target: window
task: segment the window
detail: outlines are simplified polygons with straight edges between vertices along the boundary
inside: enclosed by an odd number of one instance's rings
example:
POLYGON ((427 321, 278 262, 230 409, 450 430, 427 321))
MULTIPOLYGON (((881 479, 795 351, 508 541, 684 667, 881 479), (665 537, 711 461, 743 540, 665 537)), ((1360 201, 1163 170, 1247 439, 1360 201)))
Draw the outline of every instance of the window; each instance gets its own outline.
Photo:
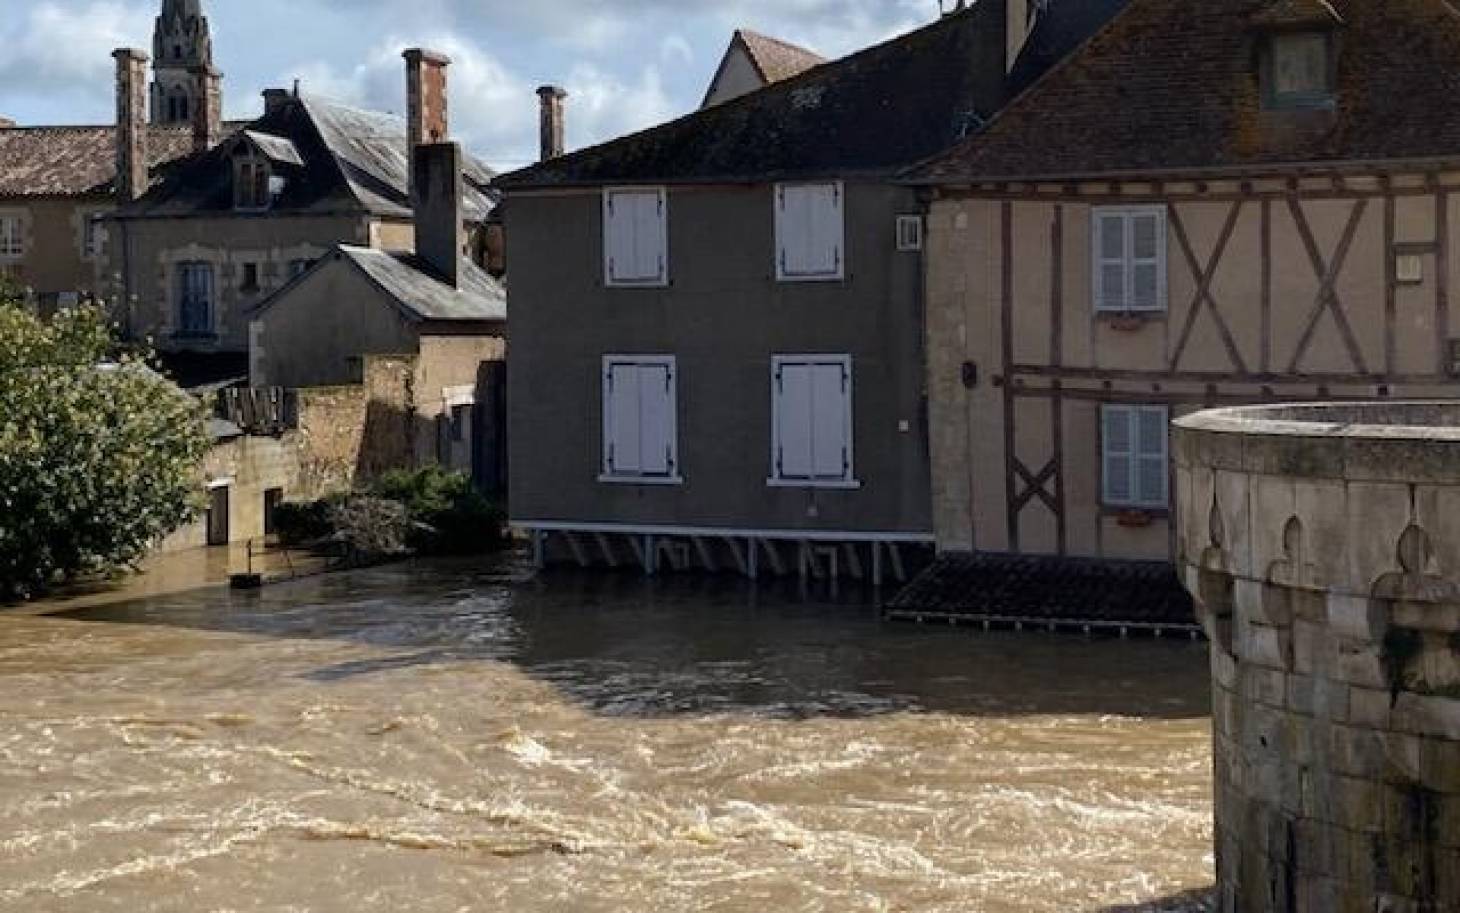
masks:
POLYGON ((1301 32, 1272 35, 1269 41, 1266 101, 1273 107, 1326 107, 1332 104, 1332 90, 1331 36, 1325 32, 1301 32))
POLYGON ((839 280, 844 277, 844 223, 843 212, 844 190, 840 183, 777 185, 775 192, 776 273, 778 281, 820 281, 839 280))
POLYGON ((853 472, 852 360, 849 356, 776 356, 772 363, 773 472, 770 482, 773 486, 857 488, 853 472))
POLYGON ((178 333, 182 336, 209 336, 213 334, 213 267, 210 263, 186 262, 178 265, 179 321, 178 333))
POLYGON ((263 516, 264 522, 264 532, 266 536, 277 534, 277 513, 284 500, 284 490, 280 488, 272 488, 265 491, 263 516))
POLYGON ((240 157, 235 162, 234 198, 235 208, 242 210, 263 210, 268 208, 272 201, 270 168, 266 162, 247 157, 240 157))
POLYGON ((1164 312, 1167 306, 1166 257, 1166 212, 1164 207, 1103 207, 1092 210, 1093 284, 1096 310, 1106 312, 1164 312))
POLYGON ((915 215, 897 216, 896 227, 896 249, 900 252, 916 252, 923 250, 923 222, 922 217, 915 215))
POLYGON ((604 192, 604 242, 606 283, 611 286, 661 286, 667 284, 667 203, 665 190, 659 188, 644 189, 609 189, 604 192))
POLYGON ((677 455, 676 360, 671 356, 608 356, 603 359, 603 472, 600 481, 626 481, 644 483, 677 484, 682 481, 677 455))
POLYGON ((459 404, 451 406, 450 413, 450 435, 453 442, 462 443, 468 440, 472 412, 475 406, 469 404, 459 404))
POLYGON ((85 258, 94 258, 101 255, 105 241, 105 227, 104 216, 99 214, 85 216, 86 220, 84 229, 83 248, 83 254, 85 258))
POLYGON ((1107 506, 1132 509, 1165 509, 1168 505, 1169 470, 1168 465, 1168 441, 1169 409, 1164 406, 1107 405, 1102 407, 1102 441, 1104 501, 1107 506))
POLYGON ((0 257, 11 258, 23 257, 25 253, 24 220, 19 216, 10 216, 0 215, 0 257))
POLYGON ((259 265, 256 263, 245 263, 242 267, 242 271, 240 285, 240 290, 246 293, 253 293, 258 291, 260 287, 259 276, 259 265))

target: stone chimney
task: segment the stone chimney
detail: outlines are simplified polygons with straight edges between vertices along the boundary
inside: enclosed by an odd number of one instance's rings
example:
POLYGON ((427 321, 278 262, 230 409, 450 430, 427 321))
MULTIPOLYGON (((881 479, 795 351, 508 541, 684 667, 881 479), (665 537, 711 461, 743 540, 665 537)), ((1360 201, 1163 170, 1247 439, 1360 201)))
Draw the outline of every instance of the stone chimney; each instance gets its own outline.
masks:
POLYGON ((409 171, 414 175, 414 151, 424 144, 437 144, 447 142, 449 137, 448 100, 446 69, 451 61, 443 53, 417 48, 404 51, 402 56, 406 59, 407 93, 407 120, 408 160, 413 164, 409 171))
POLYGON ((548 85, 540 87, 537 91, 540 101, 540 161, 546 161, 562 156, 565 151, 565 100, 568 92, 557 86, 548 85))
POLYGON ((279 88, 272 88, 263 90, 264 116, 271 116, 283 109, 294 97, 288 90, 279 88))
POLYGON ((221 137, 221 72, 208 64, 191 69, 196 85, 195 105, 192 113, 193 153, 203 153, 216 146, 221 137))
POLYGON ((9 129, 17 127, 16 121, 8 117, 0 116, 0 129, 9 129))
POLYGON ((117 113, 116 136, 116 186, 119 202, 124 204, 136 200, 148 190, 148 174, 147 92, 146 86, 148 55, 139 50, 122 48, 115 51, 117 113))
POLYGON ((416 254, 444 281, 455 288, 459 285, 460 267, 465 242, 462 205, 463 187, 461 147, 456 142, 418 145, 413 151, 412 176, 416 254))

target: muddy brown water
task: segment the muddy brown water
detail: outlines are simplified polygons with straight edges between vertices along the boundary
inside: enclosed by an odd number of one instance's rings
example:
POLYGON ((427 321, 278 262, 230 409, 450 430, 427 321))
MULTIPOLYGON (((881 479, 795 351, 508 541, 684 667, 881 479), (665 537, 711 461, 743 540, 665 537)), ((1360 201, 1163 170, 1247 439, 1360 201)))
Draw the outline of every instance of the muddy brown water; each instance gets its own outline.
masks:
POLYGON ((52 615, 0 614, 0 910, 49 911, 747 911, 944 911, 996 913, 1099 911, 1168 899, 1164 908, 1199 910, 1200 904, 1169 899, 1212 883, 1208 697, 1203 647, 1187 643, 1099 641, 883 625, 862 597, 754 591, 739 582, 566 576, 535 579, 517 564, 408 565, 279 586, 257 595, 210 591, 52 615))

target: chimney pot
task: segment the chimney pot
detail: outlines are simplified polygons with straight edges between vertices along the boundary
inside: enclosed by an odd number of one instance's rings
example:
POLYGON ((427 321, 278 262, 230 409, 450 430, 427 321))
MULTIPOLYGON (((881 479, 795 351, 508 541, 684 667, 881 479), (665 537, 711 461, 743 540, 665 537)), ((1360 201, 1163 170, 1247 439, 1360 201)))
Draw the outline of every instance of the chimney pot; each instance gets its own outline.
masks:
POLYGON ((461 147, 455 143, 424 144, 415 148, 412 163, 412 184, 414 188, 416 254, 444 281, 454 287, 459 287, 461 262, 465 242, 462 203, 463 187, 461 147))
POLYGON ((568 93, 560 86, 546 85, 536 90, 540 100, 540 160, 546 161, 562 156, 565 151, 565 101, 568 93))
POLYGON ((116 63, 117 126, 116 133, 116 187, 119 201, 124 204, 134 201, 144 194, 148 187, 148 155, 146 71, 149 58, 147 54, 137 49, 123 48, 112 52, 116 63))

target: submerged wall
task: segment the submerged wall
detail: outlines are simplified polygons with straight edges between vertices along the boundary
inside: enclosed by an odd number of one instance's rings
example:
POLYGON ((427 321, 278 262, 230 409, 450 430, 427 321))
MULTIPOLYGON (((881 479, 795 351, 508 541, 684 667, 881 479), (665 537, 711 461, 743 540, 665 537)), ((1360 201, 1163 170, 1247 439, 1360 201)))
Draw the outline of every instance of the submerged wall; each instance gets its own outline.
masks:
POLYGON ((1255 407, 1202 413, 1177 421, 1178 560, 1212 642, 1219 894, 1222 913, 1384 913, 1460 910, 1460 404, 1383 404, 1255 407))

